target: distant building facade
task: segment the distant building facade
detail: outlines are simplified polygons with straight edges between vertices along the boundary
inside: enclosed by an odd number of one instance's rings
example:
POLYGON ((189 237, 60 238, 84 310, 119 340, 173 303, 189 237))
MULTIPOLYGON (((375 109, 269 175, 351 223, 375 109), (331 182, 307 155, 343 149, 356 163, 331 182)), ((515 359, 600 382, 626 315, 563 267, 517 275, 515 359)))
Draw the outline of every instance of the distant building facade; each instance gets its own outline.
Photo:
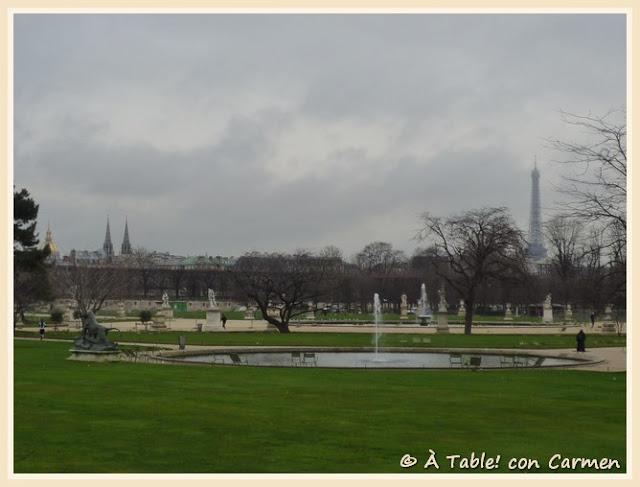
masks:
MULTIPOLYGON (((43 245, 49 245, 52 255, 55 255, 55 263, 62 265, 84 264, 89 265, 105 265, 109 264, 126 265, 133 262, 132 258, 134 254, 128 227, 128 219, 125 220, 124 232, 119 254, 115 254, 111 236, 110 223, 108 217, 102 248, 98 250, 80 250, 72 249, 68 255, 62 256, 53 239, 50 227, 47 231, 47 237, 43 245)), ((145 258, 154 268, 213 269, 226 269, 235 263, 235 257, 210 256, 206 255, 192 256, 185 256, 175 255, 167 252, 149 251, 145 258)))

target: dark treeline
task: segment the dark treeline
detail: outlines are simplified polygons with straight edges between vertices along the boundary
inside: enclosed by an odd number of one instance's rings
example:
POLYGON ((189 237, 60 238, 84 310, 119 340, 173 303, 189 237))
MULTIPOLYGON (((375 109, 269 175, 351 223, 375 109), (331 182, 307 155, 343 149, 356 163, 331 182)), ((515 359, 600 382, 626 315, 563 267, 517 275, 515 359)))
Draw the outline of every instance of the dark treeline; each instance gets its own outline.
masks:
MULTIPOLYGON (((605 249, 593 246, 581 251, 581 257, 569 265, 562 265, 553 257, 543 265, 532 267, 517 280, 507 282, 497 278, 488 279, 478 291, 475 307, 487 314, 496 304, 500 308, 507 303, 523 307, 540 305, 548 293, 552 294, 554 304, 563 305, 569 304, 575 309, 602 310, 609 303, 620 309, 625 309, 626 274, 622 264, 605 260, 605 249)), ((246 288, 236 280, 237 267, 226 268, 141 267, 111 264, 88 266, 52 266, 50 276, 56 298, 72 297, 71 290, 90 285, 84 280, 79 282, 82 272, 94 275, 93 281, 108 293, 105 299, 159 299, 166 291, 172 300, 206 300, 208 289, 214 289, 219 299, 244 305, 253 304, 246 294, 246 288)), ((428 249, 418 249, 412 257, 402 257, 383 267, 359 265, 357 258, 349 262, 338 258, 339 265, 332 266, 331 284, 317 299, 323 303, 339 304, 345 311, 370 310, 374 292, 378 293, 383 301, 383 309, 390 312, 399 312, 401 294, 406 294, 408 303, 416 305, 420 297, 420 285, 425 282, 430 308, 437 309, 437 291, 444 287, 450 311, 456 311, 463 297, 436 273, 437 264, 442 265, 442 258, 435 255, 428 249)), ((277 268, 270 271, 278 275, 277 268)))

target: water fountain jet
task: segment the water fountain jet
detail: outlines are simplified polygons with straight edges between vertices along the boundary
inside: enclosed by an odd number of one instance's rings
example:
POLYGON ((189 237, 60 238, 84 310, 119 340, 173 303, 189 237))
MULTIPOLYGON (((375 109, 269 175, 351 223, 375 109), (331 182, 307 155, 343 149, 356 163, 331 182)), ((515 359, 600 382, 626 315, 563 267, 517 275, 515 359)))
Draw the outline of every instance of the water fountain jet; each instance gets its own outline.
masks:
POLYGON ((426 287, 425 283, 422 283, 421 288, 421 297, 419 303, 419 312, 418 317, 420 320, 420 326, 427 326, 432 319, 432 313, 429 307, 427 298, 426 287))
POLYGON ((380 323, 382 319, 382 313, 380 299, 378 293, 374 293, 373 312, 374 316, 375 332, 375 352, 376 358, 378 355, 378 350, 379 332, 378 328, 380 323))

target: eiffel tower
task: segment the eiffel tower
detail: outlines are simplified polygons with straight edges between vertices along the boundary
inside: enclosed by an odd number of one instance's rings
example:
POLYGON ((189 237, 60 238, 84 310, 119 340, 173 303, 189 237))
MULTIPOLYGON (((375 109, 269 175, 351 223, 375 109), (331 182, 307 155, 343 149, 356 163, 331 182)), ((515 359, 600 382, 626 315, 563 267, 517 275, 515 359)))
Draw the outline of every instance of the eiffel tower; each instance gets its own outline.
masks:
POLYGON ((531 196, 530 219, 528 241, 528 253, 531 260, 535 262, 543 260, 547 254, 543 239, 541 215, 541 208, 539 184, 540 174, 537 168, 537 162, 534 157, 534 168, 531 173, 532 185, 531 196))

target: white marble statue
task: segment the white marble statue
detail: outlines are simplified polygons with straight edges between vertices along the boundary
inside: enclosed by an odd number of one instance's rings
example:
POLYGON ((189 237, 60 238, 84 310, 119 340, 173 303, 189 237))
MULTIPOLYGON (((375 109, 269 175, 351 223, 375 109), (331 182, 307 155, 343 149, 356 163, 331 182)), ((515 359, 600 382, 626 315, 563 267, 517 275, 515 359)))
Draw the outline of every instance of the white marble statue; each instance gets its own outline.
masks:
POLYGON ((212 309, 214 309, 218 307, 215 297, 215 293, 212 289, 208 289, 209 308, 212 309))
POLYGON ((458 311, 458 316, 464 316, 466 312, 464 301, 463 299, 460 299, 458 311))
POLYGON ((506 303, 505 311, 505 315, 503 319, 505 321, 512 321, 512 310, 511 303, 506 303))
POLYGON ((543 306, 543 322, 546 323, 552 323, 553 321, 553 311, 551 294, 547 294, 543 306))
POLYGON ((573 317, 573 313, 572 309, 571 304, 567 304, 565 310, 565 319, 570 319, 573 317))
POLYGON ((169 302, 169 298, 167 293, 165 290, 162 295, 162 307, 164 308, 168 308, 170 307, 169 302))
POLYGON ((442 288, 438 290, 439 299, 439 303, 438 308, 439 313, 446 313, 448 304, 446 301, 444 288, 442 288))

